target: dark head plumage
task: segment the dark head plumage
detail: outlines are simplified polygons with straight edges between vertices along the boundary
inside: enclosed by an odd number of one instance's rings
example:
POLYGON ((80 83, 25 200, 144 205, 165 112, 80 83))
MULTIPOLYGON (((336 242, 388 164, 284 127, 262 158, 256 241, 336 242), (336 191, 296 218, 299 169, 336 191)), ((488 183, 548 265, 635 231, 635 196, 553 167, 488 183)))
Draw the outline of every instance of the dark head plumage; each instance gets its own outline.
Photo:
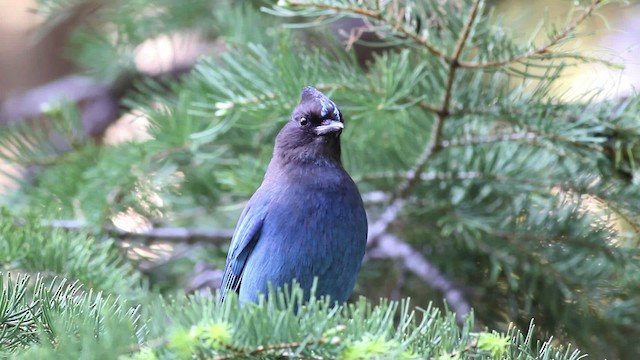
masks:
POLYGON ((299 104, 292 113, 290 120, 285 125, 278 135, 274 152, 274 156, 289 162, 310 162, 315 163, 327 161, 340 164, 340 142, 339 137, 344 127, 342 115, 336 104, 321 92, 310 86, 303 88, 299 104))

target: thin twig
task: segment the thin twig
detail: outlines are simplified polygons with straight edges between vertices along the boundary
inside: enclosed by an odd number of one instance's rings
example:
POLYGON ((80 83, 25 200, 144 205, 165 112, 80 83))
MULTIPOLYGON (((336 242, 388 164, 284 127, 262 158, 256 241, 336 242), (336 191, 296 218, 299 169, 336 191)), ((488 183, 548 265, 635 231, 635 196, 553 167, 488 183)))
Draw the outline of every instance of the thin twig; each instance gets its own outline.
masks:
MULTIPOLYGON (((477 339, 469 343, 462 349, 453 351, 447 354, 447 359, 457 359, 462 357, 459 355, 469 352, 477 348, 477 339)), ((442 357, 435 358, 430 356, 429 360, 434 360, 442 358, 442 357)))
MULTIPOLYGON (((482 178, 488 175, 479 172, 473 171, 443 172, 430 171, 421 173, 420 178, 421 181, 431 181, 438 180, 442 181, 449 180, 461 180, 482 178)), ((396 180, 406 178, 406 172, 382 171, 384 172, 375 172, 364 175, 360 177, 353 177, 356 182, 374 181, 385 180, 396 180)), ((366 193, 363 197, 364 203, 377 204, 384 202, 384 200, 388 199, 388 194, 381 191, 366 193)))
POLYGON ((439 117, 444 118, 449 115, 449 109, 453 88, 453 84, 457 70, 460 66, 460 61, 459 61, 472 27, 475 21, 481 0, 476 0, 473 4, 469 17, 464 26, 463 31, 456 45, 453 57, 449 63, 449 73, 447 86, 445 92, 445 97, 439 113, 439 117))
POLYGON ((603 0, 594 0, 577 19, 554 37, 548 42, 531 51, 506 59, 481 63, 463 62, 459 66, 466 68, 480 68, 497 67, 525 60, 533 57, 537 55, 541 55, 550 52, 550 48, 556 45, 563 40, 582 23, 586 20, 603 0))
POLYGON ((563 142, 574 146, 578 148, 586 149, 591 150, 597 152, 602 152, 603 150, 602 145, 597 143, 580 142, 572 138, 535 129, 525 124, 518 124, 526 129, 528 133, 535 135, 533 138, 523 138, 526 140, 530 139, 534 140, 538 138, 545 138, 551 140, 555 142, 563 142))
MULTIPOLYGON (((308 8, 312 7, 320 9, 331 10, 339 12, 346 12, 362 16, 371 19, 391 24, 397 21, 390 19, 385 19, 381 11, 376 11, 362 8, 332 4, 308 2, 287 1, 287 6, 296 7, 308 8)), ((418 35, 408 30, 403 26, 394 27, 395 31, 410 39, 415 43, 425 48, 430 52, 441 59, 445 62, 449 62, 450 60, 448 56, 443 52, 418 35)))
MULTIPOLYGON (((275 344, 260 346, 248 351, 244 349, 232 347, 228 347, 226 348, 234 353, 232 354, 213 357, 212 360, 226 360, 242 358, 252 358, 256 356, 279 350, 293 349, 308 345, 323 344, 339 344, 341 340, 337 335, 328 339, 324 337, 318 339, 314 339, 304 342, 295 342, 275 344)), ((304 358, 318 359, 316 357, 301 357, 304 358)), ((287 354, 282 354, 283 356, 287 356, 287 354)))
POLYGON ((441 143, 441 147, 445 148, 477 145, 484 144, 489 144, 499 142, 511 141, 526 140, 532 140, 539 136, 536 133, 527 131, 528 132, 502 133, 464 139, 459 139, 443 140, 441 143))

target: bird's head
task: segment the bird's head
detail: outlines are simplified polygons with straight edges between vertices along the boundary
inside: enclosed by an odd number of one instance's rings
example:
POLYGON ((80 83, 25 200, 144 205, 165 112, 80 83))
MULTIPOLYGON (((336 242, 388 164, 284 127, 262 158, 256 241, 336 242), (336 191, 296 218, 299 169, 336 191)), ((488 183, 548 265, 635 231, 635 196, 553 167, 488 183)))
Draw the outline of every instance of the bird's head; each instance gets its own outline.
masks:
POLYGON ((300 102, 293 112, 290 119, 280 132, 276 140, 275 154, 283 156, 290 160, 296 160, 309 161, 328 160, 340 162, 340 142, 339 137, 344 127, 342 115, 335 103, 322 93, 313 87, 307 86, 302 90, 300 102))

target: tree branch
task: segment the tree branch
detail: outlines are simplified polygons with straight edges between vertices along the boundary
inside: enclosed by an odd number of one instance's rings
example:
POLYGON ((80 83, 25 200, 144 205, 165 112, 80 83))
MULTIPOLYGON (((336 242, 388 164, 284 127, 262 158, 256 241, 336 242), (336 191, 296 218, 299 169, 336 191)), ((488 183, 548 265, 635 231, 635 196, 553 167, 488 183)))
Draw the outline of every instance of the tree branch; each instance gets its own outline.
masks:
POLYGON ((443 140, 440 146, 444 148, 455 147, 467 146, 471 146, 483 144, 487 144, 499 142, 509 141, 528 140, 533 140, 538 137, 538 134, 528 131, 526 132, 502 133, 476 137, 464 139, 459 139, 443 140))
MULTIPOLYGON (((488 175, 475 171, 442 172, 431 171, 429 172, 424 172, 420 174, 420 180, 424 182, 438 180, 461 180, 482 178, 488 175)), ((383 172, 378 172, 367 174, 357 178, 353 178, 358 182, 365 181, 388 180, 390 179, 395 180, 401 179, 405 177, 407 173, 388 171, 383 172)), ((383 203, 388 197, 387 193, 380 191, 371 191, 373 192, 363 194, 364 203, 373 205, 383 203)))
MULTIPOLYGON (((287 1, 287 5, 292 7, 307 8, 313 8, 331 10, 338 12, 344 12, 360 16, 372 20, 384 22, 390 25, 396 34, 411 40, 415 44, 426 49, 432 54, 439 58, 446 63, 450 63, 454 59, 460 59, 455 54, 451 57, 430 43, 424 38, 403 26, 397 24, 397 20, 385 17, 379 6, 376 10, 351 6, 345 6, 332 4, 311 2, 287 1), (396 26, 391 26, 394 22, 396 26)), ((520 62, 538 56, 547 54, 552 55, 551 48, 557 45, 563 40, 589 17, 597 7, 603 3, 603 0, 593 0, 591 4, 587 7, 581 15, 546 43, 532 50, 506 59, 483 62, 471 62, 459 61, 458 66, 462 68, 483 68, 498 67, 513 63, 520 62)), ((575 58, 602 63, 608 66, 616 66, 616 64, 600 59, 587 57, 570 53, 560 55, 566 58, 575 58)), ((466 41, 469 34, 464 34, 465 30, 467 33, 471 28, 465 28, 460 39, 466 41)), ((476 10, 478 2, 474 2, 474 6, 476 10)), ((474 19, 477 13, 473 14, 474 19)), ((458 45, 463 44, 460 41, 458 45)))
POLYGON ((380 236, 374 247, 369 249, 367 254, 369 258, 378 259, 390 259, 399 260, 406 270, 410 271, 424 282, 434 289, 442 293, 448 304, 455 313, 459 323, 461 323, 465 315, 469 313, 471 308, 462 291, 456 287, 453 283, 442 274, 439 269, 427 260, 421 253, 414 249, 409 244, 388 233, 380 236))
POLYGON ((313 339, 303 342, 296 342, 262 345, 250 350, 246 349, 238 348, 231 346, 226 346, 227 349, 233 353, 229 355, 222 355, 214 357, 213 360, 222 360, 257 357, 261 355, 270 354, 286 358, 294 355, 295 358, 302 359, 323 359, 325 358, 313 355, 309 356, 295 355, 292 353, 285 352, 281 354, 275 354, 273 353, 281 350, 296 349, 304 346, 326 344, 336 345, 340 344, 341 340, 340 336, 334 336, 329 338, 322 337, 317 339, 313 339))
MULTIPOLYGON (((550 48, 556 45, 565 38, 590 16, 597 7, 599 5, 604 1, 602 0, 593 0, 592 2, 578 18, 572 23, 567 26, 547 43, 542 45, 535 49, 526 53, 515 56, 507 59, 480 63, 464 62, 459 65, 465 68, 479 68, 498 67, 512 63, 519 62, 533 57, 539 55, 550 53, 550 48)), ((569 54, 569 57, 575 57, 575 55, 569 54)))
MULTIPOLYGON (((323 3, 287 1, 287 5, 293 7, 309 8, 311 7, 320 9, 331 10, 338 12, 345 12, 357 15, 378 21, 383 21, 387 23, 393 23, 398 21, 385 18, 381 11, 371 10, 362 8, 323 3)), ((423 47, 436 56, 446 62, 450 61, 449 57, 443 52, 418 35, 404 28, 404 26, 393 26, 394 30, 398 32, 403 36, 410 39, 419 46, 423 47)))
MULTIPOLYGON (((114 226, 109 226, 103 230, 110 235, 122 239, 142 239, 145 243, 149 243, 158 241, 180 243, 192 244, 201 242, 216 245, 223 245, 228 243, 233 234, 233 230, 191 229, 187 228, 173 227, 155 228, 138 232, 132 232, 121 229, 114 226)), ((66 230, 77 231, 85 231, 91 229, 85 223, 74 220, 54 220, 45 222, 45 225, 66 230)))
POLYGON ((460 65, 459 60, 476 18, 481 0, 476 0, 473 4, 468 18, 464 26, 463 31, 456 45, 454 54, 449 63, 449 73, 444 98, 442 104, 438 110, 436 119, 432 127, 430 140, 412 168, 408 171, 405 179, 397 188, 392 196, 390 204, 369 231, 369 236, 368 240, 370 244, 374 244, 381 235, 385 233, 387 229, 398 216, 404 205, 404 199, 418 182, 429 160, 442 149, 441 144, 441 139, 445 121, 451 112, 449 112, 456 72, 460 65))
POLYGON ((69 75, 32 89, 20 95, 7 99, 0 107, 0 127, 35 119, 41 120, 43 106, 63 100, 72 102, 77 105, 80 111, 83 131, 86 136, 99 139, 105 131, 121 114, 121 100, 138 80, 145 78, 161 81, 165 79, 176 79, 191 71, 192 64, 177 65, 163 72, 153 75, 142 73, 129 74, 118 81, 111 83, 101 83, 89 77, 80 75, 69 75))
POLYGON ((17 123, 22 121, 39 118, 42 114, 43 107, 49 104, 64 100, 77 104, 81 113, 84 134, 98 139, 106 129, 119 115, 119 100, 118 95, 110 85, 98 82, 86 76, 70 75, 32 89, 19 96, 7 99, 0 108, 0 127, 17 123))

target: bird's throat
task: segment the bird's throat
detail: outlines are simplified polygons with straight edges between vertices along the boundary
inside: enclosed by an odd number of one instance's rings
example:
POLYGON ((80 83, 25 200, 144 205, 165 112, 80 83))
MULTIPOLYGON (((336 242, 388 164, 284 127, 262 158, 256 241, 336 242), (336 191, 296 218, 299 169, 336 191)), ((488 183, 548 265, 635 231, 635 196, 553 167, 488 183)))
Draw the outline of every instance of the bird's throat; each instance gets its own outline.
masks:
POLYGON ((341 167, 341 154, 339 142, 329 144, 318 141, 312 146, 307 146, 295 149, 293 152, 290 148, 286 151, 279 151, 277 148, 274 154, 274 160, 276 159, 281 166, 314 166, 341 167))

